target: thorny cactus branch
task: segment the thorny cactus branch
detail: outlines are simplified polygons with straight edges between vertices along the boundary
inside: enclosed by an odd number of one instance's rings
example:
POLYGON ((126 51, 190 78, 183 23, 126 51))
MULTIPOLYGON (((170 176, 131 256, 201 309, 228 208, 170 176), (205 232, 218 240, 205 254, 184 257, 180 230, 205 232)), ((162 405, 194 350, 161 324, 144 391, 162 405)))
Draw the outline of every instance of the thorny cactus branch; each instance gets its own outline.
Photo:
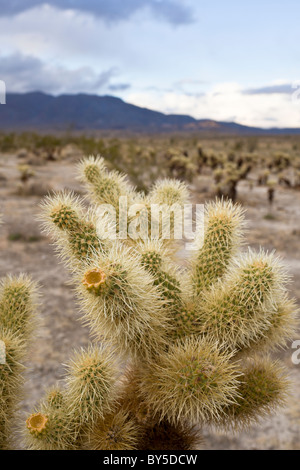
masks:
POLYGON ((36 315, 38 296, 36 284, 25 275, 13 276, 7 275, 0 283, 0 343, 2 354, 0 365, 0 450, 10 449, 16 445, 16 419, 22 397, 22 388, 24 381, 24 365, 37 325, 37 315, 36 315))

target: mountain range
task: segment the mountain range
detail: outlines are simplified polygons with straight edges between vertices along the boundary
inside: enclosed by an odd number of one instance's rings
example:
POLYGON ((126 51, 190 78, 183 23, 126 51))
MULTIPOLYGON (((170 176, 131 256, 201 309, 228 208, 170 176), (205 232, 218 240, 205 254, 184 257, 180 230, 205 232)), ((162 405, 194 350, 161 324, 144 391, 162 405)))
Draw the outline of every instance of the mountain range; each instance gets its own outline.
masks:
POLYGON ((70 129, 79 131, 92 130, 113 130, 152 133, 159 132, 198 132, 220 134, 240 134, 247 135, 268 134, 272 135, 281 134, 300 134, 300 128, 283 129, 279 128, 264 129, 246 126, 231 122, 220 122, 208 119, 196 119, 187 115, 166 114, 130 104, 117 97, 82 94, 66 94, 55 96, 40 92, 31 92, 27 93, 9 93, 6 97, 6 104, 0 105, 0 131, 38 130, 43 131, 63 131, 70 129))

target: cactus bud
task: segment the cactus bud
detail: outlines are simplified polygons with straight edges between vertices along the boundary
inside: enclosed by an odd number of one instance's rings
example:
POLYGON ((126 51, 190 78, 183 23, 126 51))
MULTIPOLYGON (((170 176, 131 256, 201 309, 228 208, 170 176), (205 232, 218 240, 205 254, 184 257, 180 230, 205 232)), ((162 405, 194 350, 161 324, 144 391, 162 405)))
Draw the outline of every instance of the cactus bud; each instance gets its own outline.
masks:
POLYGON ((48 405, 52 408, 57 409, 58 409, 62 407, 64 403, 64 398, 63 394, 58 388, 54 387, 48 391, 46 400, 48 405))
POLYGON ((85 273, 83 278, 82 283, 87 289, 87 290, 91 291, 95 293, 99 293, 103 287, 107 278, 107 277, 106 273, 99 268, 94 268, 89 270, 85 273))
POLYGON ((30 433, 34 436, 38 438, 40 438, 42 434, 45 434, 47 426, 48 420, 48 416, 45 415, 39 412, 31 415, 27 418, 26 422, 26 426, 30 433))

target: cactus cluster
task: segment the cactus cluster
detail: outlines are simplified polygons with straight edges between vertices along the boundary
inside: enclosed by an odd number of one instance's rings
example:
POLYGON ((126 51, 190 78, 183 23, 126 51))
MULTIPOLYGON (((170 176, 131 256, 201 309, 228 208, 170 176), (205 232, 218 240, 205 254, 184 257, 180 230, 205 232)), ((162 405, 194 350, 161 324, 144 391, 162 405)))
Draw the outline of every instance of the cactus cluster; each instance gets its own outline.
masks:
MULTIPOLYGON (((244 213, 240 206, 221 198, 205 206, 204 229, 199 235, 185 269, 175 262, 178 241, 172 238, 165 240, 160 229, 157 239, 146 239, 141 236, 125 239, 118 223, 100 209, 109 203, 119 217, 119 198, 124 197, 139 210, 128 215, 127 228, 145 223, 143 208, 150 208, 151 204, 184 205, 190 198, 185 183, 169 180, 158 181, 147 194, 137 192, 120 173, 108 171, 102 157, 90 157, 83 160, 78 167, 79 178, 85 185, 92 204, 88 207, 85 200, 65 192, 48 196, 42 204, 41 218, 72 278, 83 323, 90 327, 93 340, 87 348, 76 351, 66 364, 65 379, 48 390, 26 419, 23 431, 24 447, 34 450, 89 449, 96 450, 186 450, 198 448, 202 444, 201 430, 202 426, 212 426, 232 432, 246 429, 284 404, 290 387, 285 367, 269 355, 272 351, 287 344, 295 330, 297 309, 294 300, 289 298, 286 285, 288 277, 278 258, 263 251, 243 250, 244 213)), ((5 361, 0 367, 0 449, 12 448, 11 437, 23 380, 24 360, 36 326, 36 286, 25 276, 4 278, 0 290, 0 339, 5 351, 5 361)), ((165 211, 160 222, 163 227, 171 212, 165 211)), ((147 211, 146 226, 151 225, 147 211)))
MULTIPOLYGON (((188 201, 188 190, 182 182, 167 180, 156 183, 147 195, 136 192, 122 175, 108 171, 101 157, 83 159, 78 168, 80 180, 84 182, 92 202, 90 207, 72 194, 62 193, 47 197, 42 206, 43 227, 51 234, 59 253, 72 275, 83 322, 89 325, 95 341, 85 350, 76 351, 68 363, 64 382, 48 391, 27 419, 23 436, 28 449, 93 449, 97 450, 164 449, 177 450, 195 449, 202 441, 200 431, 202 426, 215 426, 232 432, 250 426, 285 402, 290 384, 283 366, 269 357, 269 352, 285 345, 292 336, 296 323, 296 303, 288 297, 286 285, 287 275, 276 256, 262 251, 240 253, 243 240, 244 216, 242 207, 221 199, 206 205, 203 233, 198 238, 187 269, 175 265, 174 252, 178 246, 176 240, 111 237, 102 237, 103 226, 113 227, 107 215, 101 219, 99 208, 102 204, 110 204, 118 211, 119 196, 127 196, 131 203, 150 207, 151 203, 171 205, 175 203, 182 205, 188 201)), ((141 210, 135 217, 139 220, 141 210)))

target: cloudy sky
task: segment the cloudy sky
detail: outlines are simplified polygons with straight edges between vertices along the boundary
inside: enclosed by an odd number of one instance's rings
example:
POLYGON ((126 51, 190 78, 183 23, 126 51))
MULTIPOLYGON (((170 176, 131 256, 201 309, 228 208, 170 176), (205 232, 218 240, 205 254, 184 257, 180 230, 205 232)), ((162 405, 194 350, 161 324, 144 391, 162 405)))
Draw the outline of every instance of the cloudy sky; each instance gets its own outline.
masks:
POLYGON ((5 81, 8 92, 44 91, 53 94, 84 92, 103 95, 107 94, 117 96, 131 103, 168 113, 188 114, 198 118, 208 118, 264 127, 300 127, 300 0, 255 0, 244 2, 236 0, 50 0, 46 3, 41 0, 0 0, 0 79, 5 81))

